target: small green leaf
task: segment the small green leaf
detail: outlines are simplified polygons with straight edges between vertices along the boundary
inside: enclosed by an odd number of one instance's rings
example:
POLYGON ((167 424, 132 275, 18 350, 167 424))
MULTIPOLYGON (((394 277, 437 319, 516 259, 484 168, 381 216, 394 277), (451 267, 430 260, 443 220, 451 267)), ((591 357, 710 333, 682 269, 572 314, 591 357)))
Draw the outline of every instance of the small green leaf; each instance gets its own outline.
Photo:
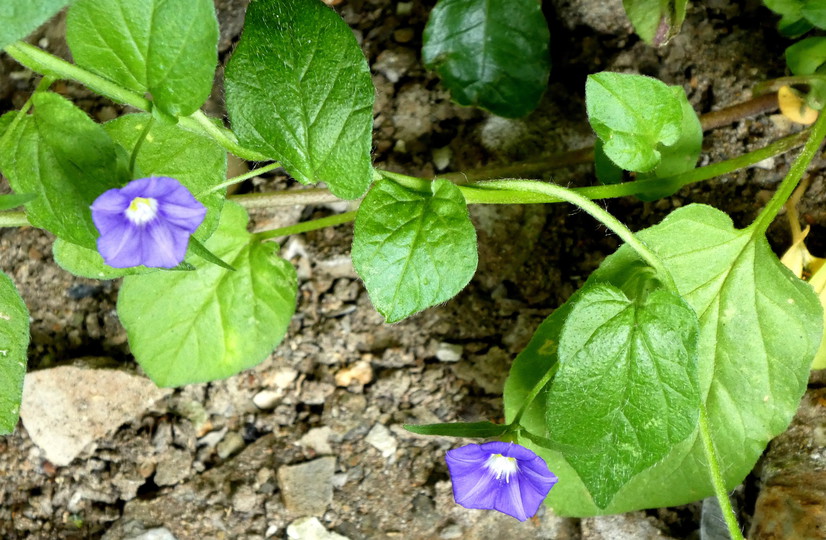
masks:
POLYGON ((60 267, 74 275, 93 279, 110 280, 129 275, 143 274, 158 271, 158 269, 141 266, 126 268, 114 268, 106 264, 97 250, 84 247, 57 238, 53 244, 52 251, 55 261, 60 267))
POLYGON ((12 0, 0 2, 0 22, 0 49, 13 42, 25 37, 63 8, 71 0, 27 0, 23 1, 12 0))
POLYGON ((463 422, 422 425, 404 425, 405 429, 413 433, 424 435, 457 437, 480 438, 486 438, 495 437, 501 435, 507 431, 509 426, 501 424, 496 424, 489 422, 483 421, 481 422, 473 422, 467 423, 463 422))
POLYGON ((18 421, 24 377, 26 372, 27 349, 29 341, 29 314, 25 304, 8 276, 0 271, 0 434, 8 434, 13 432, 18 421))
POLYGON ((656 46, 662 46, 678 33, 686 15, 686 7, 688 0, 623 0, 624 9, 636 32, 646 43, 656 46))
POLYGON ((289 174, 302 183, 326 182, 333 194, 346 199, 358 198, 365 192, 372 180, 371 156, 374 90, 367 62, 350 28, 336 13, 317 0, 255 0, 248 8, 242 37, 226 69, 225 80, 227 109, 235 132, 243 145, 281 162, 289 174))
POLYGON ((826 29, 826 4, 821 0, 804 0, 801 9, 801 15, 809 22, 816 27, 822 29, 826 29))
POLYGON ((191 237, 189 242, 188 249, 189 252, 212 264, 233 272, 237 269, 227 263, 213 253, 194 237, 191 237))
MULTIPOLYGON (((689 102, 682 87, 672 85, 671 90, 682 106, 682 121, 679 138, 674 144, 660 148, 661 161, 653 171, 639 174, 637 178, 641 180, 661 178, 665 178, 686 172, 694 168, 702 150, 703 132, 698 116, 689 102)), ((643 195, 637 195, 642 201, 651 201, 674 194, 680 187, 663 186, 659 189, 650 191, 643 195)))
POLYGON ((123 149, 114 143, 104 129, 71 103, 54 93, 39 92, 33 95, 34 114, 23 118, 0 152, 0 165, 12 188, 19 193, 30 193, 38 196, 26 204, 27 216, 32 225, 48 230, 59 237, 82 246, 95 249, 98 232, 93 225, 89 207, 99 195, 108 189, 122 186, 128 179, 128 157, 123 149))
POLYGON ((826 37, 810 37, 799 41, 788 47, 785 52, 786 61, 789 68, 794 75, 810 75, 815 73, 822 69, 826 63, 826 37))
POLYGON ((37 198, 35 194, 6 194, 4 195, 0 195, 0 211, 12 209, 23 205, 37 198))
POLYGON ((173 116, 186 116, 198 109, 206 100, 212 88, 214 74, 217 63, 218 25, 212 0, 76 0, 69 11, 66 24, 66 38, 76 63, 133 91, 150 93, 154 102, 167 114, 173 116))
MULTIPOLYGON (((207 215, 195 235, 199 240, 206 240, 216 228, 225 198, 225 189, 202 195, 208 190, 226 179, 227 153, 211 139, 191 132, 175 125, 163 125, 155 121, 139 151, 136 160, 136 165, 144 176, 166 176, 175 178, 183 185, 203 204, 207 207, 207 215)), ((114 140, 131 152, 144 130, 146 123, 151 119, 151 114, 141 113, 125 115, 106 123, 104 127, 114 140)))
POLYGON ((764 4, 770 9, 782 17, 778 24, 778 29, 781 34, 787 37, 797 37, 807 32, 813 28, 812 24, 803 17, 803 8, 805 0, 764 0, 764 4))
POLYGON ((695 429, 699 412, 700 396, 697 372, 697 348, 698 326, 696 315, 678 296, 663 288, 632 301, 620 290, 610 285, 596 283, 584 287, 563 328, 558 352, 560 367, 547 394, 547 429, 551 441, 565 447, 565 459, 575 468, 600 508, 605 508, 620 488, 633 477, 666 456, 676 444, 687 438, 695 429))
POLYGON ((474 274, 478 262, 475 230, 470 220, 464 198, 456 186, 445 180, 433 180, 430 193, 415 192, 389 180, 381 180, 376 183, 360 205, 356 220, 352 250, 352 259, 357 272, 364 282, 374 306, 392 324, 412 314, 450 299, 465 287, 474 274))
POLYGON ((509 0, 505 2, 491 2, 487 0, 440 0, 432 10, 423 37, 422 57, 426 66, 437 71, 456 102, 462 105, 479 106, 503 117, 522 117, 537 107, 547 86, 550 67, 548 26, 541 9, 541 3, 534 0, 509 0))
POLYGON ((608 185, 621 183, 623 180, 623 170, 619 167, 605 155, 604 149, 604 145, 601 139, 597 138, 594 143, 594 157, 595 173, 598 180, 603 184, 608 185))
POLYGON ((586 84, 586 107, 591 126, 604 144, 605 154, 620 167, 628 171, 647 172, 656 168, 661 159, 660 145, 671 146, 679 141, 683 124, 683 111, 681 102, 667 85, 653 78, 637 75, 603 72, 589 75, 586 84))
POLYGON ((118 301, 118 315, 127 331, 131 350, 146 373, 159 386, 176 386, 225 378, 257 364, 266 358, 283 338, 295 308, 297 285, 296 273, 290 263, 276 255, 277 245, 271 242, 259 243, 246 230, 248 218, 240 206, 228 202, 222 213, 218 229, 204 244, 210 251, 236 268, 235 273, 213 265, 205 265, 192 272, 158 272, 124 278, 118 301))

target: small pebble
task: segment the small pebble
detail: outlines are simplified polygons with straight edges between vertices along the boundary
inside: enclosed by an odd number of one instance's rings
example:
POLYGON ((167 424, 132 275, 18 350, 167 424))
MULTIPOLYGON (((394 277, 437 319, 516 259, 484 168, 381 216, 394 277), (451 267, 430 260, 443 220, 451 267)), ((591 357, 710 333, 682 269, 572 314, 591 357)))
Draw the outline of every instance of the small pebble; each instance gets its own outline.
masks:
POLYGON ((393 35, 396 42, 401 43, 408 43, 414 38, 415 34, 414 30, 411 28, 402 28, 394 31, 393 35))
POLYGON ((458 344, 453 344, 445 342, 440 342, 435 355, 437 359, 443 362, 457 362, 461 359, 463 351, 463 346, 458 344))
POLYGON ((452 152, 451 148, 446 146, 446 147, 435 149, 432 152, 434 166, 440 171, 445 169, 449 166, 452 156, 452 152))
POLYGON ((254 395, 252 400, 256 407, 262 410, 271 410, 276 406, 280 399, 282 393, 271 390, 263 390, 254 395))
POLYGON ((391 433, 388 428, 381 424, 375 424, 366 437, 365 440, 381 452, 384 458, 388 458, 394 455, 398 447, 398 443, 391 433))
POLYGON ((373 378, 373 370, 371 364, 364 360, 360 360, 355 363, 339 371, 335 375, 335 381, 337 386, 343 387, 347 387, 354 382, 364 385, 370 383, 373 378))
POLYGON ((232 431, 227 433, 225 437, 217 444, 217 452, 220 458, 225 459, 241 450, 245 445, 245 443, 242 435, 236 432, 232 431))
POLYGON ((290 524, 287 528, 287 535, 289 539, 294 540, 349 540, 348 538, 337 533, 326 530, 319 520, 315 517, 303 517, 290 524))

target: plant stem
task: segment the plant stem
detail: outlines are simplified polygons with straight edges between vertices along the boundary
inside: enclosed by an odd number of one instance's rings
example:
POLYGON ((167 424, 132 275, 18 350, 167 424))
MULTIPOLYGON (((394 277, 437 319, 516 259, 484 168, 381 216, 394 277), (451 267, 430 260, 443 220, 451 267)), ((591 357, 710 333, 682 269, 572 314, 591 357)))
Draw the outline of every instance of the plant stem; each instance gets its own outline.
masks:
POLYGON ((356 218, 357 211, 351 211, 301 223, 294 225, 266 231, 259 232, 254 234, 255 239, 261 241, 278 237, 302 233, 350 222, 356 218))
MULTIPOLYGON (((31 70, 59 79, 73 80, 118 103, 128 105, 146 112, 151 111, 152 102, 141 95, 38 48, 24 42, 17 42, 6 46, 4 50, 19 63, 31 70)), ((269 161, 268 157, 239 145, 230 130, 213 123, 200 109, 188 117, 178 117, 180 126, 201 134, 206 133, 227 150, 241 158, 253 161, 269 161)))
POLYGON ((524 180, 515 180, 505 181, 493 181, 481 182, 477 185, 484 190, 491 190, 504 189, 511 193, 516 192, 538 193, 554 197, 568 202, 577 206, 589 214, 615 233, 627 244, 636 251, 641 258, 654 268, 667 287, 672 291, 676 292, 677 288, 670 274, 658 256, 632 233, 623 223, 591 200, 569 189, 559 186, 538 181, 524 180))
POLYGON ((553 378, 558 370, 559 365, 556 361, 531 390, 523 402, 522 405, 510 423, 511 426, 517 426, 525 412, 544 388, 553 378))
POLYGON ((0 227, 21 227, 30 225, 25 213, 22 211, 4 211, 0 213, 0 227))
POLYGON ((720 505, 724 519, 728 528, 730 536, 734 540, 744 540, 744 539, 735 515, 722 477, 720 468, 710 431, 707 413, 704 403, 700 405, 699 430, 709 468, 711 478, 716 497, 720 505))
POLYGON ((785 203, 789 198, 817 153, 826 135, 826 113, 821 113, 809 133, 809 137, 803 149, 792 164, 787 174, 771 199, 755 220, 750 226, 754 235, 764 235, 767 229, 785 203))
POLYGON ((137 156, 152 127, 154 122, 154 118, 150 116, 135 145, 132 150, 130 158, 129 169, 130 173, 135 177, 135 167, 137 156))
POLYGON ((200 193, 197 198, 199 198, 233 185, 280 167, 280 163, 276 162, 271 162, 273 163, 252 170, 239 176, 233 177, 222 183, 212 187, 200 193))
POLYGON ((327 189, 315 188, 309 188, 307 189, 293 189, 275 192, 246 194, 229 196, 229 198, 247 208, 269 208, 275 206, 306 205, 339 202, 343 201, 334 195, 327 189))

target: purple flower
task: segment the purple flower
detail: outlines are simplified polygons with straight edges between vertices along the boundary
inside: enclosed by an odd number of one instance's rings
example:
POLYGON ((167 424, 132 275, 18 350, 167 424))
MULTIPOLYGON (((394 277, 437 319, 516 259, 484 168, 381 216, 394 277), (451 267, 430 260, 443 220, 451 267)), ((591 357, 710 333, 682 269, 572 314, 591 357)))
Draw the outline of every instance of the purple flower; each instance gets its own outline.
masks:
POLYGON ((142 265, 149 267, 172 268, 182 262, 185 256, 190 236, 204 220, 206 209, 178 180, 169 177, 155 176, 131 181, 121 189, 110 189, 99 196, 91 206, 93 222, 100 233, 97 243, 98 250, 107 265, 117 268, 124 268, 142 265))
POLYGON ((530 450, 517 444, 496 441, 480 445, 470 444, 447 452, 446 459, 453 486, 454 497, 457 503, 467 508, 476 509, 494 509, 512 516, 522 522, 535 515, 548 493, 558 480, 542 459, 530 450))

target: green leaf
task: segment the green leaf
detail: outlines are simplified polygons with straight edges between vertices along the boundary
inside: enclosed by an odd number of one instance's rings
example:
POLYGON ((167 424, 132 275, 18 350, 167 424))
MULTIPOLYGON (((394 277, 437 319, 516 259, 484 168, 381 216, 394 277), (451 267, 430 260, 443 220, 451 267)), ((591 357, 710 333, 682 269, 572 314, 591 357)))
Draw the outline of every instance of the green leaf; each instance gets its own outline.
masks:
POLYGON ((826 4, 821 0, 804 0, 803 5, 801 8, 801 15, 809 22, 816 27, 822 29, 826 29, 826 4))
POLYGON ((785 53, 787 65, 793 74, 798 76, 814 74, 826 64, 826 37, 810 37, 795 43, 786 49, 785 53))
POLYGON ((128 157, 123 149, 114 143, 104 129, 71 103, 54 93, 40 92, 33 95, 34 114, 23 118, 0 152, 0 166, 15 192, 34 194, 38 196, 26 204, 27 216, 32 225, 48 230, 60 238, 94 250, 98 233, 93 224, 89 207, 98 196, 108 189, 122 186, 128 179, 128 157))
POLYGON ((227 263, 214 254, 194 237, 191 236, 188 247, 189 252, 199 257, 205 261, 230 271, 236 271, 236 268, 227 263))
POLYGON ((481 438, 486 438, 495 437, 501 435, 507 431, 509 426, 501 424, 496 424, 489 422, 483 421, 481 422, 473 422, 467 423, 463 422, 421 425, 404 425, 405 429, 413 433, 424 435, 458 437, 481 438))
POLYGON ((697 374, 697 347, 698 325, 696 316, 680 297, 662 288, 631 301, 620 289, 607 284, 594 283, 585 287, 564 324, 558 350, 560 368, 547 394, 547 430, 552 441, 566 448, 565 456, 588 488, 597 506, 605 508, 620 488, 634 476, 662 459, 674 446, 693 433, 699 413, 700 395, 697 374))
POLYGON ((646 43, 656 46, 662 46, 678 33, 686 15, 687 0, 623 0, 624 9, 636 32, 646 43))
POLYGON ((218 229, 204 244, 209 250, 236 268, 235 273, 213 265, 205 265, 192 272, 161 272, 124 278, 118 301, 118 315, 127 331, 131 350, 146 373, 159 386, 178 386, 228 377, 263 361, 283 338, 295 308, 297 285, 295 270, 289 262, 277 257, 277 244, 257 242, 246 230, 248 218, 240 206, 228 202, 222 213, 218 229))
POLYGON ((604 145, 601 139, 597 138, 594 143, 594 157, 595 173, 598 180, 603 184, 607 185, 621 183, 623 180, 623 170, 619 167, 605 155, 604 149, 604 145))
MULTIPOLYGON (((207 209, 207 215, 194 236, 200 240, 206 240, 216 228, 224 202, 226 190, 223 189, 204 195, 210 188, 225 181, 227 165, 227 153, 211 139, 186 130, 176 125, 165 125, 154 122, 136 157, 136 166, 144 176, 166 176, 175 178, 191 192, 207 209)), ((131 153, 152 115, 141 113, 125 115, 106 123, 104 127, 111 137, 131 153)))
POLYGON ((374 306, 392 324, 412 314, 448 300, 464 288, 473 276, 478 262, 475 230, 470 220, 465 200, 457 187, 446 180, 433 180, 430 193, 422 193, 408 189, 391 180, 379 180, 360 205, 356 220, 352 248, 352 258, 356 271, 363 280, 374 306))
MULTIPOLYGON (((763 236, 755 235, 751 229, 735 230, 728 215, 705 205, 692 205, 676 210, 661 223, 639 233, 639 238, 662 257, 684 299, 693 308, 700 320, 699 365, 700 388, 709 416, 712 437, 721 461, 726 487, 733 488, 747 475, 771 439, 786 429, 796 410, 807 383, 809 368, 822 335, 822 311, 814 290, 781 265, 763 236)), ((517 441, 539 452, 558 476, 567 479, 552 490, 548 502, 559 514, 582 516, 624 512, 645 508, 673 506, 699 500, 713 493, 701 442, 697 431, 675 446, 665 459, 630 479, 604 510, 594 505, 578 475, 561 453, 537 447, 527 439, 517 441)), ((633 251, 625 247, 609 257, 589 279, 589 283, 614 283, 627 273, 627 267, 639 261, 633 251)), ((518 401, 518 397, 506 396, 505 403, 518 401)))
POLYGON ((242 37, 226 69, 225 80, 227 109, 235 132, 243 145, 280 161, 289 174, 304 184, 326 182, 333 193, 341 198, 352 199, 362 196, 372 181, 371 156, 374 90, 367 62, 351 30, 337 14, 317 0, 255 0, 248 8, 242 37))
MULTIPOLYGON (((692 170, 695 166, 702 150, 703 132, 698 116, 689 102, 682 87, 672 85, 671 90, 682 106, 682 121, 679 138, 674 144, 660 148, 661 161, 653 171, 639 174, 637 179, 641 180, 671 177, 692 170)), ((644 195, 637 196, 644 201, 651 201, 674 194, 681 188, 664 186, 659 189, 650 191, 644 195)))
POLYGON ((803 17, 802 9, 803 11, 804 0, 764 0, 764 4, 770 9, 782 17, 778 24, 778 29, 780 33, 787 37, 797 37, 812 29, 812 24, 803 17))
POLYGON ((433 9, 423 35, 422 57, 426 66, 437 71, 456 102, 462 105, 479 106, 503 117, 522 117, 537 107, 547 86, 550 68, 548 27, 539 3, 535 0, 511 0, 504 2, 491 2, 487 0, 440 0, 433 9))
POLYGON ((174 116, 186 116, 198 109, 206 100, 212 88, 214 74, 217 63, 218 25, 212 0, 77 0, 69 10, 66 23, 66 37, 73 56, 77 64, 136 92, 149 92, 155 104, 168 114, 174 116))
POLYGON ((0 3, 0 44, 0 49, 17 40, 24 38, 68 4, 70 0, 28 0, 22 1, 12 0, 0 3))
POLYGON ((25 304, 8 276, 0 271, 0 434, 8 434, 13 432, 18 421, 24 378, 26 371, 27 348, 29 341, 29 314, 25 304))
POLYGON ((647 172, 656 168, 661 159, 660 145, 671 146, 679 141, 683 124, 683 109, 680 100, 668 86, 653 78, 637 75, 603 72, 589 75, 586 84, 586 107, 591 126, 604 144, 604 153, 618 166, 628 171, 647 172))
POLYGON ((0 211, 12 209, 22 205, 35 199, 37 195, 33 194, 7 194, 3 195, 0 195, 0 211))

